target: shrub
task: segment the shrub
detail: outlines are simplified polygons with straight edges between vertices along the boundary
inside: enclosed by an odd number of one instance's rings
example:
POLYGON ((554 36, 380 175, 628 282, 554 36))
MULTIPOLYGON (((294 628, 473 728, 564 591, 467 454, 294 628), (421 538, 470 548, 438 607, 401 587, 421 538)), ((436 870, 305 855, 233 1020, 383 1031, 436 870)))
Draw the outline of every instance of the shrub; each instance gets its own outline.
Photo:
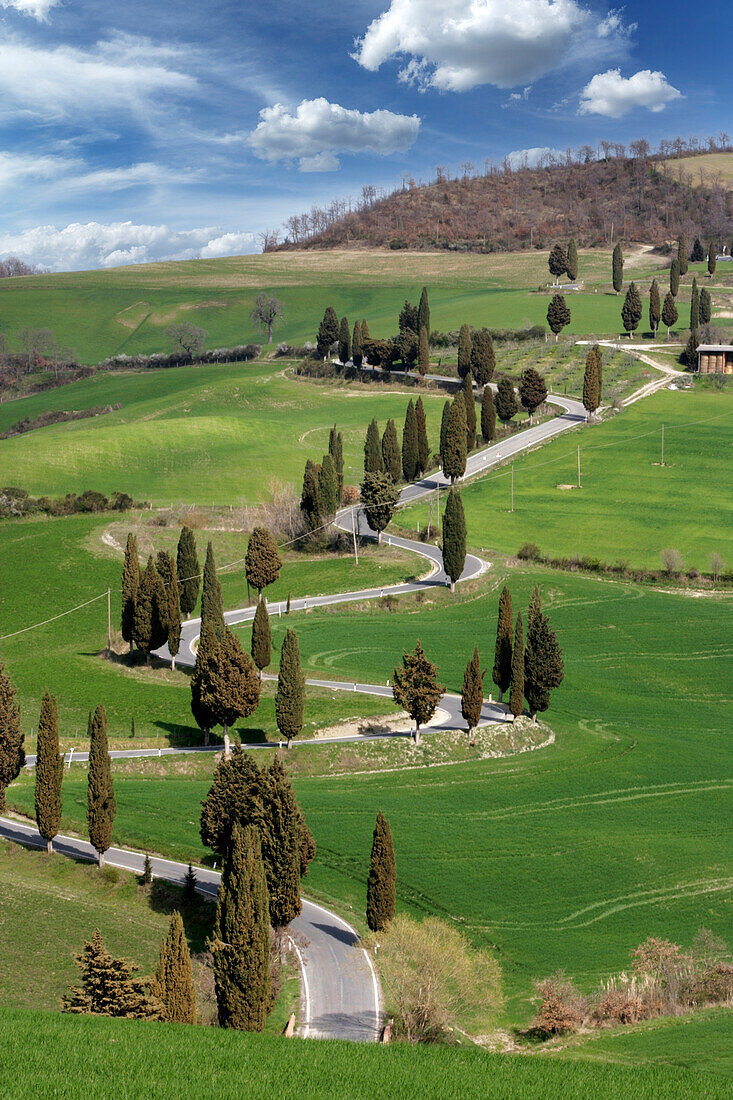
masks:
POLYGON ((585 1015, 585 1000, 563 971, 558 971, 553 975, 534 984, 540 998, 540 1004, 532 1025, 533 1029, 545 1036, 558 1035, 576 1030, 581 1024, 585 1015))
POLYGON ((680 573, 684 568, 684 560, 680 552, 675 547, 669 547, 662 550, 660 554, 661 559, 665 572, 669 575, 675 575, 680 573))
POLYGON ((540 557, 540 549, 535 543, 524 543, 519 549, 516 556, 521 560, 537 561, 540 557))

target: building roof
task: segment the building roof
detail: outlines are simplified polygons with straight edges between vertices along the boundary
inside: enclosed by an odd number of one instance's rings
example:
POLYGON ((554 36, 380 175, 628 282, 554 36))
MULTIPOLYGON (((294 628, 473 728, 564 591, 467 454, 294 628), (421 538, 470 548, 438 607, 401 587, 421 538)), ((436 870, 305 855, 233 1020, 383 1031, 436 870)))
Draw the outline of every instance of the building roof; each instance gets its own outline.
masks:
POLYGON ((707 352, 733 352, 733 345, 729 344, 700 344, 697 349, 698 353, 707 352))

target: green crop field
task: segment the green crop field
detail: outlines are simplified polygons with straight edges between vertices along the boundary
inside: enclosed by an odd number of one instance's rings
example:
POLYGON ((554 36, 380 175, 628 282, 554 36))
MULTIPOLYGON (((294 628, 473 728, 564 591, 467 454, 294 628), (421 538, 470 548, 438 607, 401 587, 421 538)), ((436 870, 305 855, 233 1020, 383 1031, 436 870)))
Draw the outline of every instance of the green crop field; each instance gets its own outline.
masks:
MULTIPOLYGON (((625 561, 632 565, 661 569, 660 552, 669 546, 679 549, 688 565, 707 572, 711 553, 716 553, 733 566, 733 390, 718 393, 702 390, 694 392, 661 392, 630 407, 613 420, 573 432, 514 462, 514 512, 509 511, 510 471, 508 466, 475 482, 462 492, 470 543, 514 555, 524 543, 536 543, 544 554, 556 556, 589 555, 610 563, 625 561), (581 489, 577 489, 577 447, 581 448, 581 489), (664 467, 661 463, 662 423, 664 427, 664 467)), ((396 523, 410 527, 427 520, 427 504, 418 504, 400 513, 396 523)))

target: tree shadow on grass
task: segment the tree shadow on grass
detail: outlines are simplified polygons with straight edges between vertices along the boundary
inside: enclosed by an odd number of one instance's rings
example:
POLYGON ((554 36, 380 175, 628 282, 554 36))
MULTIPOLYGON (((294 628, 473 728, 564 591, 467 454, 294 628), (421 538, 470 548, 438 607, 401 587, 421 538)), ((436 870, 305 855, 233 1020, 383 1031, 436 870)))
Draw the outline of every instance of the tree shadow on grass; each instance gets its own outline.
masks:
POLYGON ((215 915, 215 901, 198 894, 193 901, 187 902, 184 897, 182 888, 155 878, 149 887, 139 887, 147 890, 149 908, 155 912, 169 916, 176 910, 181 914, 187 939, 193 952, 200 952, 206 950, 206 943, 211 934, 215 915))

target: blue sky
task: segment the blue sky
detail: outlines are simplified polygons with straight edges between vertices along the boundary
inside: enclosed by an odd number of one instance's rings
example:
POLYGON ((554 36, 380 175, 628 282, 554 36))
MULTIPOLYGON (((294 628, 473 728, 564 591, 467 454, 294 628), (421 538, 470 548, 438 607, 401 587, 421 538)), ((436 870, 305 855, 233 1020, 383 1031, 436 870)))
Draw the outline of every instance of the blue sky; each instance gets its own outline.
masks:
POLYGON ((362 0, 250 3, 202 0, 196 5, 166 0, 0 0, 0 180, 3 185, 0 256, 11 252, 58 270, 160 259, 235 254, 258 249, 257 234, 316 204, 358 193, 365 183, 391 188, 405 172, 427 180, 440 164, 452 169, 469 160, 478 167, 511 152, 634 140, 733 131, 727 78, 733 11, 731 0, 707 0, 696 6, 674 0, 640 0, 615 9, 597 0, 362 0))

